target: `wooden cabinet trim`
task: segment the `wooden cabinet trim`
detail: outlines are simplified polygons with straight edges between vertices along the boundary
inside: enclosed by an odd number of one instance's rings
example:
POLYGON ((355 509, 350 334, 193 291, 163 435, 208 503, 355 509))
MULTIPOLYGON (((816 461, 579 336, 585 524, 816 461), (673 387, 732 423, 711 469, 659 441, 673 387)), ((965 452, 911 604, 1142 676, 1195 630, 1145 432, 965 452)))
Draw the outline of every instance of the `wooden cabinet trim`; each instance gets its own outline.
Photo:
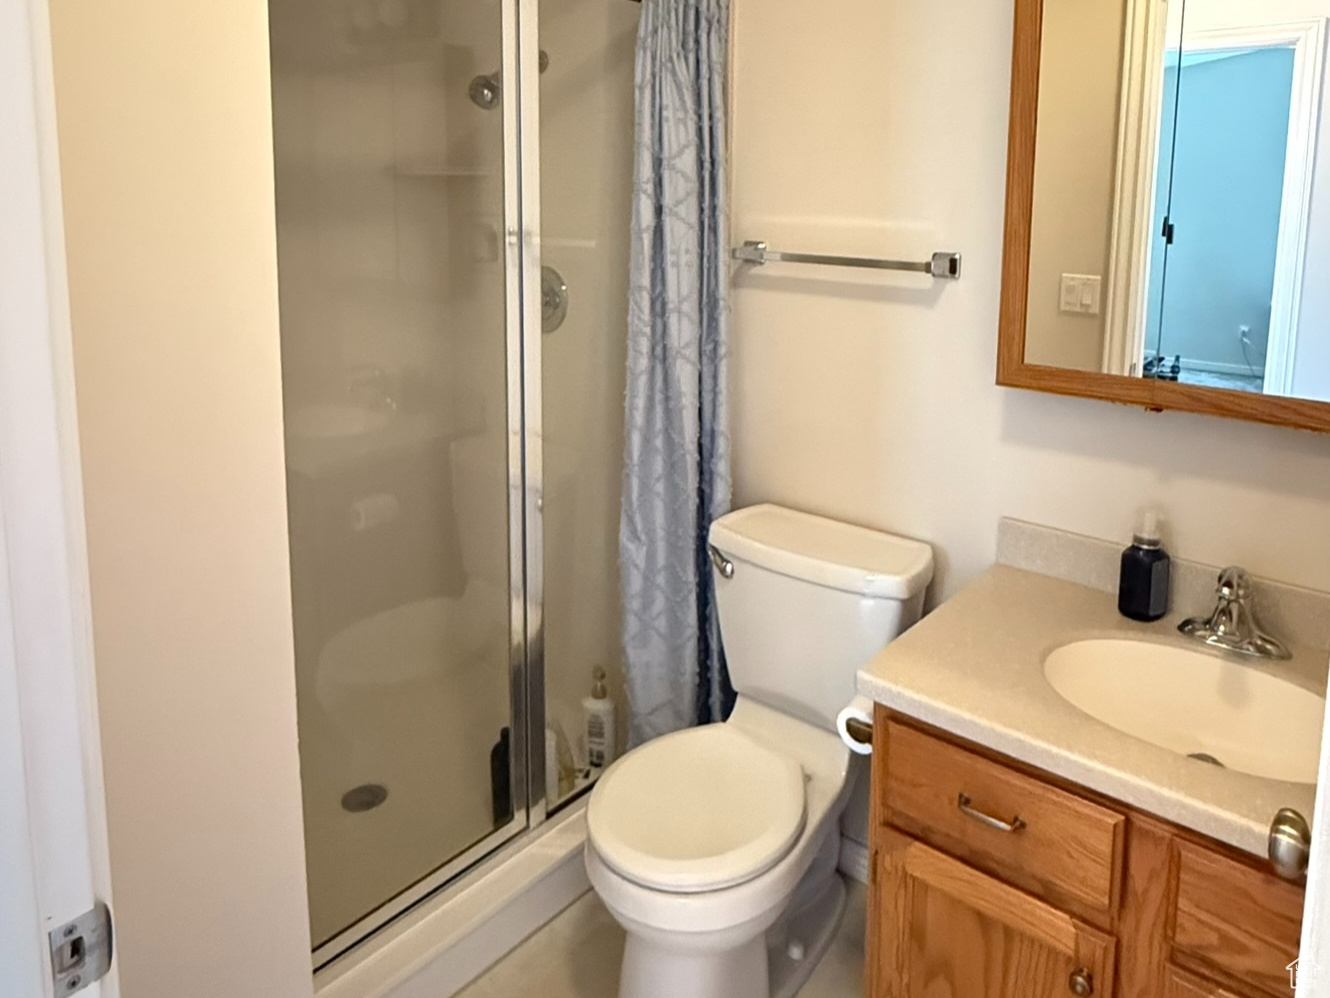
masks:
POLYGON ((1119 939, 1131 941, 1122 947, 1119 956, 1118 976, 1122 998, 1158 995, 1161 991, 1165 966, 1171 947, 1171 919, 1176 881, 1176 856, 1173 836, 1169 827, 1161 822, 1134 814, 1129 816, 1125 858, 1125 871, 1121 915, 1118 927, 1119 939))

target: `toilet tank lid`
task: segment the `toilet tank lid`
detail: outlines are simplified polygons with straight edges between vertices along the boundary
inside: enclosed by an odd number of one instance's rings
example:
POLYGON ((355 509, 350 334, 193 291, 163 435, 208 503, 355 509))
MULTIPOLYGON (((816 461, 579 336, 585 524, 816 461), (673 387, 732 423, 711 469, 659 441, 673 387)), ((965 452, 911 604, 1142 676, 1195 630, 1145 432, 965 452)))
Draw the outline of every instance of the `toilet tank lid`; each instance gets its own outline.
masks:
POLYGON ((925 543, 765 503, 731 512, 714 521, 709 532, 709 543, 728 556, 788 576, 848 592, 884 598, 905 600, 917 594, 933 579, 933 555, 931 547, 925 543))

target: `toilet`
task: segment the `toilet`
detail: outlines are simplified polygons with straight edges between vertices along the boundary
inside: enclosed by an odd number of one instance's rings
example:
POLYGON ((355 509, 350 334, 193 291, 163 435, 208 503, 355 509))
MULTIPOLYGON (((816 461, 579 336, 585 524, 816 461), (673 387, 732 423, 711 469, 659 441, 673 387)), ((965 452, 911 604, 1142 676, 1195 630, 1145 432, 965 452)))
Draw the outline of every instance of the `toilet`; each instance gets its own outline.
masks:
POLYGON ((732 512, 714 522, 709 534, 722 638, 737 703, 728 721, 665 735, 627 753, 602 774, 588 801, 586 864, 592 887, 626 934, 619 998, 786 998, 803 985, 834 933, 844 907, 845 889, 837 870, 841 816, 853 785, 850 751, 836 732, 836 715, 855 694, 855 674, 875 653, 918 619, 933 569, 932 551, 926 544, 771 505, 760 505, 732 512))

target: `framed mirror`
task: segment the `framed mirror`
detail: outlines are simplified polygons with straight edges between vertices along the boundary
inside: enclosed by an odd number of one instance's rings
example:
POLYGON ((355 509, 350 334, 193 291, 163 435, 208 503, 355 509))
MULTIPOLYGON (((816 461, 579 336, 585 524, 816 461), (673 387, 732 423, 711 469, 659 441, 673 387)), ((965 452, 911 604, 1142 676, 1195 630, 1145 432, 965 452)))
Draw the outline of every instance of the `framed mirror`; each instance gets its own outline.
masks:
POLYGON ((1323 114, 1330 0, 1016 0, 998 384, 1159 408, 1194 411, 1330 432, 1330 114, 1323 114))

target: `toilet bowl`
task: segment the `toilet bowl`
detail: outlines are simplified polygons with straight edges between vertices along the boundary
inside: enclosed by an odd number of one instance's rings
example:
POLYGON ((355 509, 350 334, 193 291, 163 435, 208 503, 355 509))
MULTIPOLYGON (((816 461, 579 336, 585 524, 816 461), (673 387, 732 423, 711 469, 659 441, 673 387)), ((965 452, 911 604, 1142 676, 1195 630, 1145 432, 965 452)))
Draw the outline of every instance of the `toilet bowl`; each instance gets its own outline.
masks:
POLYGON ((854 694, 854 674, 876 651, 917 619, 933 563, 928 545, 772 506, 740 510, 716 521, 710 533, 723 639, 738 700, 728 721, 666 735, 625 754, 601 776, 588 802, 586 864, 593 889, 627 933, 619 998, 787 998, 803 984, 832 937, 844 905, 844 888, 836 871, 840 820, 850 793, 851 754, 835 732, 835 714, 854 694))
POLYGON ((798 889, 823 901, 805 938, 792 938, 786 948, 805 955, 790 968, 796 972, 815 963, 814 945, 819 934, 831 937, 844 899, 835 870, 839 841, 838 820, 846 804, 850 755, 838 737, 755 702, 739 700, 729 721, 668 735, 622 757, 601 778, 588 811, 587 868, 594 890, 627 933, 620 995, 633 998, 721 995, 750 998, 793 992, 806 976, 770 985, 766 933, 782 917, 798 889), (830 858, 817 865, 815 882, 808 875, 820 853, 830 858))

